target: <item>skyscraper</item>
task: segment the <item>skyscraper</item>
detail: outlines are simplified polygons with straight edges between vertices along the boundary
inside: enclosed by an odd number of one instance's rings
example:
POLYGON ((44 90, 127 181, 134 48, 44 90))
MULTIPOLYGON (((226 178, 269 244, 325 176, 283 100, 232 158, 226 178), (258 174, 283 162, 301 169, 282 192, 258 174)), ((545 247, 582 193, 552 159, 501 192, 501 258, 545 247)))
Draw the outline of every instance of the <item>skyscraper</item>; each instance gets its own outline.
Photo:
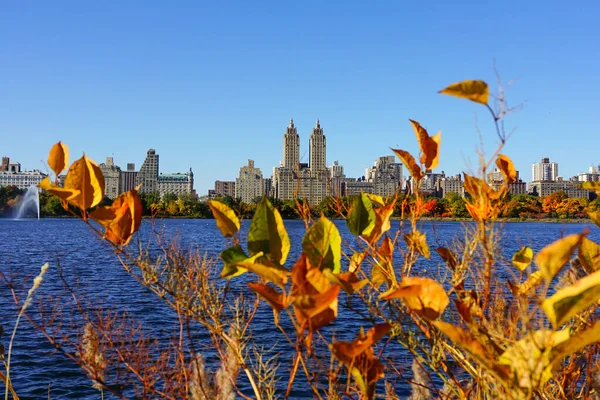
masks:
POLYGON ((140 189, 140 193, 151 193, 159 191, 158 185, 159 165, 159 156, 154 149, 149 149, 145 160, 136 176, 136 185, 142 184, 140 189))
POLYGON ((240 198, 243 203, 250 203, 259 199, 264 193, 264 185, 262 172, 259 168, 255 168, 253 160, 249 159, 248 161, 248 165, 240 168, 238 176, 235 182, 235 197, 240 198))
POLYGON ((549 158, 545 157, 546 158, 542 158, 540 163, 534 163, 532 166, 532 181, 556 181, 558 177, 558 163, 554 162, 550 162, 549 158))
POLYGON ((326 139, 323 133, 323 130, 320 125, 320 121, 317 119, 315 128, 313 128, 312 133, 309 140, 309 166, 312 171, 321 171, 326 169, 326 139))
POLYGON ((291 118, 288 126, 284 135, 283 142, 283 166, 288 169, 293 170, 297 170, 299 162, 300 141, 299 136, 297 133, 297 129, 294 125, 293 118, 291 118))

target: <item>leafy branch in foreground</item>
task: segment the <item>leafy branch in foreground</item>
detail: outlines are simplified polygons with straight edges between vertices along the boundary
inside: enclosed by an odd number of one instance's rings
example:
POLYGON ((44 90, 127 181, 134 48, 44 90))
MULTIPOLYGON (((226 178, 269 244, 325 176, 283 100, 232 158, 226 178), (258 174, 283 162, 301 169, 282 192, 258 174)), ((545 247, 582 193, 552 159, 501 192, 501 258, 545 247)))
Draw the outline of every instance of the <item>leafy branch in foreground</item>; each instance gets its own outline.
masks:
MULTIPOLYGON (((501 123, 507 109, 503 94, 496 98, 501 103, 496 112, 489 104, 489 87, 484 81, 472 80, 449 85, 441 93, 471 100, 490 109, 501 144, 489 161, 483 158, 479 176, 464 173, 465 207, 475 224, 464 224, 461 237, 443 247, 420 229, 419 220, 428 213, 428 202, 419 191, 427 171, 439 165, 441 133, 431 136, 419 122, 410 120, 420 148, 418 158, 403 149, 393 149, 411 174, 412 201, 398 195, 386 198, 364 192, 349 199, 347 205, 335 204, 354 239, 344 242, 336 224, 324 215, 314 219, 298 201, 307 228, 295 259, 290 259, 292 244, 279 210, 265 197, 257 204, 245 242, 242 237, 240 219, 230 206, 215 200, 208 203, 221 233, 230 243, 220 254, 221 265, 192 250, 182 250, 175 239, 167 241, 162 234, 155 235, 158 252, 140 243, 133 251, 128 245, 141 223, 142 204, 136 189, 122 194, 110 206, 99 207, 105 185, 96 163, 84 156, 71 165, 63 188, 47 179, 40 186, 60 199, 64 208, 87 223, 93 233, 111 245, 126 272, 173 310, 176 339, 164 342, 136 334, 144 330, 126 316, 106 310, 96 314, 68 288, 85 326, 68 355, 80 364, 97 386, 125 398, 131 393, 168 398, 224 398, 236 395, 245 398, 291 397, 298 390, 318 398, 334 397, 395 398, 393 384, 406 381, 417 392, 448 398, 568 399, 589 397, 594 391, 600 329, 596 309, 600 294, 600 246, 588 238, 589 230, 559 239, 537 252, 525 245, 508 260, 502 254, 499 218, 516 172, 510 157, 501 153, 506 139, 501 123), (273 326, 287 350, 276 354, 264 349, 265 337, 252 330, 261 301, 273 310, 273 326), (494 189, 484 179, 486 169, 493 164, 504 174, 504 185, 494 189), (118 344, 138 340, 154 344, 141 354, 134 354, 118 344), (424 261, 437 255, 443 260, 438 271, 423 268, 424 261), (406 218, 393 233, 390 217, 398 208, 406 218), (214 374, 207 367, 208 355, 221 361, 214 374), (114 371, 128 370, 127 380, 120 379, 114 371), (175 364, 164 374, 165 359, 175 364), (397 356, 401 347, 412 360, 397 356), (127 342, 114 339, 128 331, 127 342)), ((60 141, 51 151, 48 163, 57 175, 68 165, 68 149, 60 141)), ((68 335, 52 335, 52 329, 60 320, 51 316, 39 327, 55 346, 68 350, 68 335)), ((592 220, 599 223, 596 213, 590 212, 592 220)))

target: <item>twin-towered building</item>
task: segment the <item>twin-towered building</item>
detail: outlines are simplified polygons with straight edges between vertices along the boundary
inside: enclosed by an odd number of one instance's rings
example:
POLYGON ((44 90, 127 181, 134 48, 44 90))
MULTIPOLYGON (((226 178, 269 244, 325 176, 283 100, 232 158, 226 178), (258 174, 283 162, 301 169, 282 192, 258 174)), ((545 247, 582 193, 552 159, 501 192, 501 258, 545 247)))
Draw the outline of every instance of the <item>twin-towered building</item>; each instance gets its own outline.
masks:
POLYGON ((373 166, 367 169, 367 174, 361 178, 347 178, 344 173, 344 168, 336 161, 328 168, 326 162, 326 137, 318 119, 309 138, 309 152, 308 163, 302 162, 300 155, 300 138, 293 120, 291 118, 283 137, 283 156, 279 166, 273 168, 272 178, 263 178, 261 170, 254 167, 253 160, 248 160, 248 165, 241 167, 236 181, 216 181, 214 190, 209 191, 209 196, 227 196, 232 192, 231 188, 235 188, 235 197, 240 198, 242 202, 250 203, 257 200, 264 194, 282 200, 296 199, 305 199, 312 205, 318 205, 325 197, 349 195, 362 191, 387 196, 395 194, 403 184, 402 164, 396 161, 395 156, 389 156, 379 157, 373 166))

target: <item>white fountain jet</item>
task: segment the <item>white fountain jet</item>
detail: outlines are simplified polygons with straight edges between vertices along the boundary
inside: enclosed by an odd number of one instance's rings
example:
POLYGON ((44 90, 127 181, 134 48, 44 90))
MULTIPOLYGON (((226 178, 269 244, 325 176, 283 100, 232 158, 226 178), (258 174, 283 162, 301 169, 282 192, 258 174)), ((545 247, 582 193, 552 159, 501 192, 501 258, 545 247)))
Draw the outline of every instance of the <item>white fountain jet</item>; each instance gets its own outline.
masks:
POLYGON ((33 185, 28 188, 26 193, 20 202, 14 219, 21 219, 27 215, 28 215, 28 211, 32 209, 32 205, 36 208, 32 210, 37 212, 37 217, 39 221, 40 214, 39 191, 37 185, 33 185))

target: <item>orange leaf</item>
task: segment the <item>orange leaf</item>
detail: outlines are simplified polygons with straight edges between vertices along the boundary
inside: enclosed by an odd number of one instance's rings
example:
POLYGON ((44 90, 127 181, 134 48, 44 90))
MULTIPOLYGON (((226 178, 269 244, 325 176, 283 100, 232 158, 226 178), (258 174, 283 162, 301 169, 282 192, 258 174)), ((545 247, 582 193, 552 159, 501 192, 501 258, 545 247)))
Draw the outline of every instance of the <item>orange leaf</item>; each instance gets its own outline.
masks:
POLYGON ((83 155, 80 159, 76 160, 70 167, 64 182, 64 189, 70 190, 74 192, 78 190, 78 193, 66 200, 71 204, 82 210, 86 210, 97 205, 103 200, 105 184, 103 175, 100 169, 96 163, 83 155))
POLYGON ((403 299, 407 307, 418 314, 428 319, 437 319, 443 312, 449 303, 449 298, 441 285, 432 279, 419 277, 404 277, 400 283, 400 288, 383 294, 379 297, 384 300, 389 300, 397 298, 403 299))
POLYGON ((416 181, 420 181, 424 175, 421 169, 412 155, 408 152, 404 150, 398 149, 392 149, 396 155, 400 158, 404 165, 409 171, 411 175, 416 181))
POLYGON ((383 323, 370 328, 366 335, 360 333, 354 341, 350 342, 341 341, 332 343, 332 351, 338 359, 347 365, 351 365, 354 358, 362 354, 388 333, 391 329, 391 324, 383 323))
POLYGON ((338 301, 338 297, 340 290, 340 286, 336 285, 324 293, 312 295, 304 295, 294 296, 292 303, 296 316, 303 327, 312 331, 317 330, 329 324, 337 317, 338 301))
POLYGON ((509 184, 516 181, 517 177, 517 173, 513 163, 511 159, 507 156, 502 154, 498 154, 496 161, 496 165, 500 170, 503 174, 505 183, 509 184))
POLYGON ((481 80, 466 80, 461 82, 455 83, 438 92, 439 93, 466 99, 482 104, 487 105, 489 101, 489 89, 487 83, 481 80))
POLYGON ((436 134, 434 137, 430 137, 425 129, 417 122, 413 120, 409 120, 412 125, 418 140, 421 153, 420 162, 428 169, 433 169, 438 166, 439 147, 441 139, 441 133, 436 134))
POLYGON ((90 214, 90 217, 102 225, 106 228, 106 238, 110 241, 118 245, 125 245, 130 241, 131 237, 139 228, 141 224, 142 214, 142 204, 139 196, 137 190, 133 189, 118 196, 109 207, 100 207, 90 214))
POLYGON ((62 188, 52 185, 49 178, 45 177, 40 183, 38 187, 47 191, 58 197, 60 199, 67 202, 77 196, 80 192, 79 190, 62 188))
POLYGON ((68 165, 69 157, 68 147, 66 145, 59 141, 51 148, 48 159, 48 164, 54 172, 57 177, 66 167, 68 165))
POLYGON ((272 287, 264 284, 253 282, 249 282, 248 285, 250 289, 254 291, 264 300, 272 307, 275 312, 280 312, 285 306, 284 296, 272 287))
POLYGON ((405 242, 407 243, 408 247, 419 253, 423 256, 428 259, 430 258, 430 250, 428 245, 426 241, 426 234, 418 231, 414 231, 409 234, 404 235, 405 242))

